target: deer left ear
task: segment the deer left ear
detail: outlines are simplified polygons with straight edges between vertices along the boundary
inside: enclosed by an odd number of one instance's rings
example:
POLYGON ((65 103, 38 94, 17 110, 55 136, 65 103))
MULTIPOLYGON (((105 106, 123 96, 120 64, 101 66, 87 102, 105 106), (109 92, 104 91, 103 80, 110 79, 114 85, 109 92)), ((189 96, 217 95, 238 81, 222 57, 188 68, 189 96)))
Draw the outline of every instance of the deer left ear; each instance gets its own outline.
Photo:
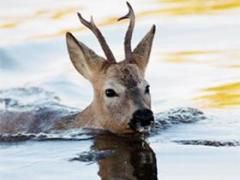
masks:
POLYGON ((101 70, 102 66, 106 63, 105 59, 98 55, 96 53, 81 42, 76 39, 71 33, 67 32, 66 34, 66 38, 67 46, 71 61, 76 69, 82 76, 91 81, 101 70))
POLYGON ((155 34, 156 28, 154 24, 151 29, 144 37, 139 43, 135 49, 133 50, 132 57, 133 57, 132 61, 144 72, 145 72, 145 70, 149 61, 149 59, 151 51, 153 40, 155 34))

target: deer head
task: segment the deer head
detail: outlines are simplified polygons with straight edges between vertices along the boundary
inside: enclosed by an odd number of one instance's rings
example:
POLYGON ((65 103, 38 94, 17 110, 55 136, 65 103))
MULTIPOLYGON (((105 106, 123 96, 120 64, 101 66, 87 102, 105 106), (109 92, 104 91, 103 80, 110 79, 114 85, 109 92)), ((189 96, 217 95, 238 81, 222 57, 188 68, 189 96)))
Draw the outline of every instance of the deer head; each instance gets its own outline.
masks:
POLYGON ((67 32, 66 34, 67 46, 71 61, 76 69, 80 74, 91 82, 94 90, 94 98, 91 105, 92 109, 92 117, 96 118, 96 119, 103 129, 107 129, 113 132, 122 132, 143 131, 149 129, 149 128, 153 122, 153 114, 151 110, 151 100, 149 86, 148 82, 144 78, 146 68, 148 63, 155 31, 155 25, 153 25, 151 29, 138 44, 134 50, 132 50, 131 45, 132 33, 134 28, 135 20, 134 12, 130 4, 128 2, 127 4, 129 11, 127 15, 118 19, 120 20, 128 18, 130 19, 129 26, 125 36, 124 44, 125 52, 125 59, 119 62, 116 61, 115 58, 102 34, 95 24, 92 17, 90 21, 85 20, 78 12, 78 16, 82 24, 89 28, 94 33, 98 40, 106 57, 106 58, 100 56, 84 44, 76 39, 71 33, 67 32))

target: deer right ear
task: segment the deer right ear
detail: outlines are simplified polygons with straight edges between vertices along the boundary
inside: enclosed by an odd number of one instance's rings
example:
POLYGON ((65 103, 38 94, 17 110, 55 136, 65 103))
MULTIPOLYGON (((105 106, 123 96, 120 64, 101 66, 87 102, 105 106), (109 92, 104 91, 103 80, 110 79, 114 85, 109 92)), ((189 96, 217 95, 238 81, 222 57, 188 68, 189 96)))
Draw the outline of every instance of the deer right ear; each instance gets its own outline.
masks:
POLYGON ((77 71, 87 79, 91 81, 94 75, 94 74, 98 73, 105 61, 106 60, 102 57, 98 55, 92 50, 82 43, 77 40, 71 33, 67 32, 66 35, 66 39, 68 51, 70 58, 73 64, 77 71))
POLYGON ((155 30, 156 28, 154 24, 151 29, 144 37, 139 43, 135 49, 134 50, 132 54, 134 58, 135 61, 134 61, 143 72, 145 72, 146 67, 148 63, 151 51, 153 40, 155 34, 155 30))

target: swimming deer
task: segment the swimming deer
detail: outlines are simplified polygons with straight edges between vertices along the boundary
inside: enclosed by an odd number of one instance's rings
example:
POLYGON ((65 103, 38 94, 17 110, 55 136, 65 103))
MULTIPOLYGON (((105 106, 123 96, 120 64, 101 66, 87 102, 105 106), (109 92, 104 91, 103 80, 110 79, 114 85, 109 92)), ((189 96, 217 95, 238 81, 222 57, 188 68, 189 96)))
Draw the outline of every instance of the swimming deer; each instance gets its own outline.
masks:
POLYGON ((129 18, 130 22, 126 33, 124 42, 125 58, 123 61, 117 62, 104 37, 93 21, 93 17, 90 21, 85 20, 79 12, 78 15, 80 22, 93 32, 97 38, 106 57, 101 57, 83 43, 79 41, 69 32, 66 33, 66 40, 68 52, 72 63, 78 72, 85 78, 91 82, 94 90, 94 97, 92 102, 89 106, 72 118, 60 118, 53 113, 48 113, 43 115, 26 113, 25 114, 8 114, 10 113, 0 114, 0 132, 16 132, 29 126, 27 132, 38 132, 58 129, 83 128, 87 128, 104 129, 116 133, 140 132, 148 130, 154 122, 153 112, 151 110, 151 106, 150 87, 148 83, 144 78, 147 65, 149 61, 150 54, 155 31, 155 24, 138 44, 134 50, 132 50, 131 43, 132 35, 135 24, 135 15, 131 5, 127 2, 128 10, 128 14, 118 19, 118 21, 129 18), (4 126, 2 119, 8 119, 4 126), (30 124, 23 127, 24 122, 30 124), (42 119, 46 116, 45 120, 42 119), (46 129, 46 124, 48 124, 46 129))
POLYGON ((90 22, 84 19, 80 13, 77 14, 82 24, 84 25, 94 33, 97 38, 106 57, 106 59, 98 55, 84 44, 80 42, 69 32, 66 33, 67 46, 71 61, 78 72, 84 77, 91 82, 94 90, 94 98, 92 103, 87 108, 77 115, 72 127, 85 127, 106 129, 116 133, 120 132, 141 131, 146 130, 150 127, 154 120, 151 108, 150 86, 144 77, 150 54, 154 35, 155 33, 155 25, 153 25, 151 29, 139 43, 133 51, 131 47, 131 43, 132 35, 135 23, 135 15, 131 6, 128 2, 127 4, 129 11, 126 15, 117 20, 122 20, 128 18, 130 19, 129 27, 126 33, 124 42, 125 58, 123 61, 117 62, 114 56, 102 34, 95 24, 92 17, 90 22))

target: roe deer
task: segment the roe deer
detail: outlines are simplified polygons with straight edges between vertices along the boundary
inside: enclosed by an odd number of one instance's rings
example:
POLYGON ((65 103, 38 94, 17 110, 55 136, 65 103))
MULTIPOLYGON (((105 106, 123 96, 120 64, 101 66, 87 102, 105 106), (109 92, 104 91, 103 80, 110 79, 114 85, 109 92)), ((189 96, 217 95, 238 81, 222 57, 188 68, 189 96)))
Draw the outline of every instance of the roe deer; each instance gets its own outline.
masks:
POLYGON ((91 82, 94 90, 94 96, 93 101, 86 109, 72 117, 60 117, 56 112, 51 112, 46 109, 46 113, 43 111, 29 112, 23 113, 19 112, 13 113, 10 112, 0 113, 0 133, 10 133, 22 131, 27 132, 37 132, 48 131, 57 129, 88 128, 104 129, 116 133, 140 132, 149 130, 154 121, 153 114, 151 110, 151 101, 149 85, 144 78, 146 67, 148 63, 155 31, 155 24, 151 29, 139 43, 133 51, 131 47, 131 40, 135 22, 135 16, 131 5, 127 3, 129 12, 118 20, 129 18, 130 20, 129 26, 125 36, 124 44, 125 54, 125 58, 122 62, 117 62, 102 34, 95 24, 92 18, 90 22, 86 21, 79 12, 78 15, 81 23, 91 30, 96 36, 106 56, 106 59, 98 55, 84 44, 80 42, 69 32, 66 33, 66 38, 67 46, 71 61, 76 69, 80 74, 91 82))
POLYGON ((101 57, 81 42, 78 41, 71 33, 67 32, 66 35, 67 46, 71 61, 76 69, 80 74, 91 82, 94 89, 94 98, 92 103, 87 108, 77 115, 73 124, 70 125, 73 127, 85 127, 105 129, 117 133, 148 130, 154 121, 153 114, 151 110, 151 101, 149 85, 144 78, 146 67, 148 63, 155 31, 155 25, 153 25, 151 29, 132 52, 131 43, 132 34, 135 23, 135 15, 131 6, 128 2, 127 5, 129 10, 128 14, 118 19, 119 20, 129 18, 130 20, 129 26, 125 36, 124 44, 125 54, 125 58, 122 62, 117 62, 106 41, 94 22, 92 17, 90 22, 86 21, 78 12, 78 16, 82 24, 91 30, 96 36, 105 54, 106 58, 101 57))

